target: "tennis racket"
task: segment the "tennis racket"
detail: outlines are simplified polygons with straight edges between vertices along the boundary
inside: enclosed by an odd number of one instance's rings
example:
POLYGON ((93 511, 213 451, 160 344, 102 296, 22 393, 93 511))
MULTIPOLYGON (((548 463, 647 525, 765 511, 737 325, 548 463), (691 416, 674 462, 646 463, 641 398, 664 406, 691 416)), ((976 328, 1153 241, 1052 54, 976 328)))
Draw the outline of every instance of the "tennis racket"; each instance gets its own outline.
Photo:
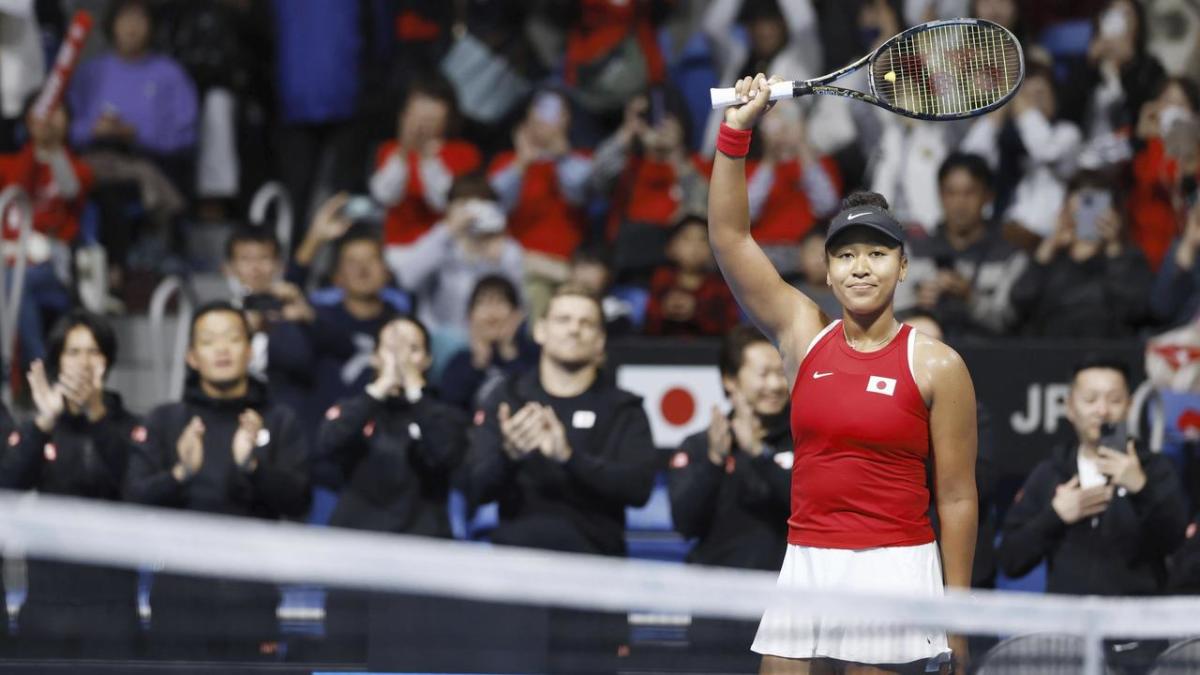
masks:
MULTIPOLYGON (((774 101, 812 94, 842 96, 866 102, 905 116, 925 120, 951 120, 977 116, 1000 107, 1014 95, 1024 77, 1024 58, 1020 43, 1010 31, 993 22, 977 19, 953 19, 925 23, 913 27, 891 38, 870 54, 839 70, 813 80, 778 82, 770 87, 770 100, 774 101), (868 68, 869 93, 828 85, 864 67, 868 68)), ((713 109, 740 104, 734 88, 716 88, 710 90, 713 109)))

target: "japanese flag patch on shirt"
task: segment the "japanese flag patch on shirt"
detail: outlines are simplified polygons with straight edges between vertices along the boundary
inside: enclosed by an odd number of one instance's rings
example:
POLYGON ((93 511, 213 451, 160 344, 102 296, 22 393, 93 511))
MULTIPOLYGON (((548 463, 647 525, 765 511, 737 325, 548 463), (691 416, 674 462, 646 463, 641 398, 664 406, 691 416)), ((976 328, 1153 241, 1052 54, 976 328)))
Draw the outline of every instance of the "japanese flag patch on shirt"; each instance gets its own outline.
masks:
POLYGON ((877 376, 870 376, 866 391, 872 393, 881 394, 889 396, 894 396, 897 382, 896 379, 877 376))

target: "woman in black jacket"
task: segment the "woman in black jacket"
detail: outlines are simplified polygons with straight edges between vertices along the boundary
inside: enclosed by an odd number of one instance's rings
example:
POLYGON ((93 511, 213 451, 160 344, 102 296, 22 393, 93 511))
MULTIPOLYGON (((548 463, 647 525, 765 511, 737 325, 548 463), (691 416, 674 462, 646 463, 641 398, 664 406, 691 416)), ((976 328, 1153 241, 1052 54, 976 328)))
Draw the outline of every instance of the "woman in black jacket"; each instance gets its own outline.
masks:
MULTIPOLYGON (((340 498, 329 524, 338 527, 448 538, 452 536, 447 511, 450 476, 465 454, 468 420, 464 412, 439 400, 427 384, 426 374, 432 363, 427 330, 416 318, 395 318, 381 327, 373 360, 374 378, 361 394, 343 400, 327 411, 318 439, 318 461, 337 466, 343 480, 340 498)), ((331 591, 326 602, 326 653, 343 658, 361 658, 365 652, 367 595, 350 591, 331 591)))
MULTIPOLYGON (((37 413, 34 419, 6 437, 0 468, 0 487, 106 500, 119 500, 126 467, 140 429, 137 420, 123 408, 120 396, 103 388, 116 354, 116 339, 103 318, 77 310, 60 320, 49 336, 48 362, 35 361, 27 375, 37 413)), ((125 657, 133 655, 140 634, 136 599, 137 575, 131 570, 36 559, 28 561, 28 592, 17 621, 20 641, 24 654, 63 657, 125 657)))

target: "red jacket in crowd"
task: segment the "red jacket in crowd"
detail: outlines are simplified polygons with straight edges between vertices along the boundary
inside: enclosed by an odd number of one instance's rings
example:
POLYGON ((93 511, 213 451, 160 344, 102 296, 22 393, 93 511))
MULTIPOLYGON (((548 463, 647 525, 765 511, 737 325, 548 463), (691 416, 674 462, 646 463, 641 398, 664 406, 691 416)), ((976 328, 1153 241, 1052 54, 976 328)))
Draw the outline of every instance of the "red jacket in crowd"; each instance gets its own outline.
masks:
MULTIPOLYGON (((520 196, 508 215, 508 233, 520 243, 526 250, 565 260, 569 259, 583 238, 585 230, 585 217, 581 208, 571 204, 559 188, 555 161, 539 161, 529 165, 523 174, 520 196)), ((495 157, 488 172, 490 176, 494 176, 512 164, 516 157, 514 151, 505 151, 495 157)))
MULTIPOLYGON (((412 243, 431 228, 442 216, 441 212, 431 207, 425 197, 425 187, 422 183, 419 168, 421 158, 416 152, 409 152, 404 158, 407 168, 407 182, 403 199, 388 209, 384 227, 384 242, 388 245, 412 243)), ((481 155, 474 145, 463 141, 446 140, 438 155, 451 175, 457 177, 477 169, 481 163, 481 155)), ((398 149, 398 142, 390 139, 379 148, 376 158, 376 170, 381 169, 398 149)))
MULTIPOLYGON (((94 182, 94 175, 90 167, 67 150, 63 149, 79 184, 78 194, 70 199, 64 198, 53 178, 51 166, 37 158, 32 144, 28 144, 17 153, 0 156, 0 187, 16 184, 22 186, 29 195, 33 208, 33 228, 48 237, 65 242, 72 242, 79 233, 80 219, 87 195, 94 182)), ((16 232, 10 231, 5 221, 4 239, 16 239, 16 232)))
POLYGON ((644 331, 647 336, 722 336, 739 321, 739 311, 736 302, 722 277, 714 272, 707 275, 697 289, 685 289, 679 282, 679 272, 675 266, 670 265, 657 268, 651 281, 644 331), (689 319, 681 320, 667 317, 667 295, 673 292, 686 294, 691 297, 693 308, 689 319))

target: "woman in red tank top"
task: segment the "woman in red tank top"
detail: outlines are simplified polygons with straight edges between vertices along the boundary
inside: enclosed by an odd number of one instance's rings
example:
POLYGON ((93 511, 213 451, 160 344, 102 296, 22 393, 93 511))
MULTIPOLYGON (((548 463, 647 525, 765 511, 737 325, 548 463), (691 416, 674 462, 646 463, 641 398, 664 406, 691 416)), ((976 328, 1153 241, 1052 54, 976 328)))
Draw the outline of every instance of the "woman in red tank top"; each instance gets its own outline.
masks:
MULTIPOLYGON (((955 350, 896 321, 893 305, 895 289, 907 273, 903 229, 889 213, 886 199, 875 193, 852 193, 831 223, 826 240, 827 279, 844 312, 832 322, 813 301, 784 282, 750 234, 744 157, 752 128, 769 109, 769 81, 762 74, 736 83, 744 104, 727 109, 717 146, 709 197, 709 238, 719 267, 742 308, 779 348, 793 386, 792 424, 795 447, 788 553, 780 577, 781 585, 940 596, 944 587, 969 588, 977 522, 977 496, 974 478, 976 419, 974 389, 966 366, 955 350), (940 523, 940 542, 936 542, 926 514, 932 486, 940 523), (924 466, 933 460, 933 486, 928 485, 924 466)), ((945 633, 909 629, 865 631, 812 618, 785 605, 764 615, 753 649, 763 655, 761 673, 853 672, 860 673, 906 672, 932 664, 945 670, 950 654, 945 633)), ((954 662, 965 665, 965 638, 951 638, 954 662)))

